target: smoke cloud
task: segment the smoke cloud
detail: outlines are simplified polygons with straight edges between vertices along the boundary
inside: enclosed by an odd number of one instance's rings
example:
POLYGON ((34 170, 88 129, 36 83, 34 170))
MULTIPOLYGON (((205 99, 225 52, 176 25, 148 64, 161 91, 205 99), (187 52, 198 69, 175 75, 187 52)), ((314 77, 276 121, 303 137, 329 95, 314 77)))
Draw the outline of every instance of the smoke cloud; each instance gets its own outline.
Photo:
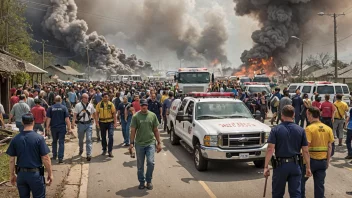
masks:
MULTIPOLYGON (((325 36, 316 35, 319 31, 323 33, 320 28, 324 25, 324 22, 328 22, 327 18, 322 18, 317 21, 312 22, 312 20, 320 11, 333 12, 343 12, 344 8, 345 8, 352 4, 345 0, 340 1, 320 0, 234 0, 236 14, 240 16, 248 15, 258 20, 262 27, 252 33, 252 39, 254 43, 253 47, 249 50, 244 51, 241 56, 241 61, 248 65, 249 59, 255 58, 266 59, 270 57, 279 58, 286 58, 291 55, 293 51, 291 48, 297 48, 299 43, 295 39, 291 39, 291 36, 297 36, 306 42, 312 39, 321 38, 325 36)), ((327 32, 331 32, 333 29, 329 27, 327 32)), ((328 24, 332 24, 332 19, 330 19, 328 24)))

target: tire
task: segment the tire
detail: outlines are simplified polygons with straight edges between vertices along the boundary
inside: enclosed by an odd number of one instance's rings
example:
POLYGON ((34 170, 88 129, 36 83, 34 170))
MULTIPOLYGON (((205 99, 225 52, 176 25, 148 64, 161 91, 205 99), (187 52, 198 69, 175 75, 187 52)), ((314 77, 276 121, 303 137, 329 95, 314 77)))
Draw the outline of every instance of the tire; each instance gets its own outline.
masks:
POLYGON ((193 157, 193 159, 196 169, 201 172, 204 171, 206 171, 208 167, 208 160, 202 156, 202 155, 199 143, 197 143, 194 148, 193 157))
POLYGON ((175 133, 174 127, 172 126, 171 125, 170 136, 170 141, 172 145, 179 145, 180 143, 180 139, 175 133))
POLYGON ((254 164, 256 168, 264 168, 265 160, 257 160, 252 162, 254 163, 254 164))

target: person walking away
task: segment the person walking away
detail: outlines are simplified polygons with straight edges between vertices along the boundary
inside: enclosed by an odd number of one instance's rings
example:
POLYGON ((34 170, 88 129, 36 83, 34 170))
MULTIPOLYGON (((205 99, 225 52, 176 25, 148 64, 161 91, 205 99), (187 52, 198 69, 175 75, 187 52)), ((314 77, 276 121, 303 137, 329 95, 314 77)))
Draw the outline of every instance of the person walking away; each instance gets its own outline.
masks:
POLYGON ((73 87, 72 86, 69 93, 68 91, 68 99, 71 104, 72 107, 74 108, 78 99, 77 98, 76 92, 75 92, 73 87))
MULTIPOLYGON (((94 108, 97 109, 97 105, 100 101, 101 103, 102 97, 102 93, 101 93, 99 88, 97 88, 95 89, 96 93, 93 96, 92 101, 93 99, 94 108)), ((100 129, 98 123, 96 123, 96 131, 97 141, 98 143, 101 139, 100 132, 101 134, 100 129)))
POLYGON ((302 99, 300 95, 301 95, 300 90, 301 89, 296 89, 296 94, 293 96, 292 101, 292 106, 294 107, 295 111, 295 115, 294 122, 298 125, 301 119, 301 115, 300 115, 302 111, 303 100, 302 99))
POLYGON ((106 155, 107 150, 108 152, 109 157, 114 157, 112 153, 113 145, 113 140, 114 130, 117 126, 117 122, 116 111, 115 107, 112 102, 109 101, 109 94, 104 92, 102 101, 97 104, 96 107, 96 118, 99 118, 99 122, 97 123, 97 127, 100 128, 101 132, 101 136, 102 148, 103 151, 102 155, 106 155), (109 139, 108 144, 106 138, 107 134, 109 139), (107 149, 108 146, 108 151, 107 149))
POLYGON ((319 95, 315 95, 315 99, 312 103, 313 108, 314 107, 317 107, 320 111, 321 107, 321 97, 319 95))
POLYGON ((160 134, 158 128, 157 128, 159 124, 156 115, 148 110, 148 102, 145 100, 141 100, 141 111, 136 113, 133 117, 131 125, 130 150, 132 150, 135 144, 136 155, 137 157, 137 174, 140 184, 138 188, 143 190, 145 187, 145 182, 147 182, 147 189, 153 190, 152 177, 154 169, 154 157, 155 149, 158 154, 161 150, 161 145, 160 134), (145 158, 147 162, 147 167, 146 174, 144 174, 144 168, 145 158))
POLYGON ((305 130, 293 122, 295 109, 290 104, 283 107, 281 114, 282 123, 273 128, 272 129, 268 139, 268 147, 265 159, 264 172, 264 177, 270 176, 270 171, 268 166, 271 159, 273 168, 272 189, 272 198, 280 198, 284 197, 286 184, 288 181, 288 189, 290 197, 299 198, 301 197, 301 181, 302 173, 300 164, 304 161, 303 160, 300 154, 302 148, 304 160, 307 162, 306 167, 306 176, 309 177, 311 176, 308 146, 305 130), (274 151, 276 156, 272 159, 274 151))
POLYGON ((53 180, 51 161, 49 155, 48 155, 50 151, 43 137, 33 131, 34 123, 34 119, 33 114, 26 114, 22 115, 22 122, 24 126, 24 130, 14 137, 9 146, 6 152, 10 157, 9 170, 10 168, 10 181, 13 186, 17 183, 17 188, 19 193, 19 197, 30 197, 30 193, 32 192, 32 196, 36 198, 42 198, 46 197, 46 187, 44 175, 44 166, 48 175, 47 179, 49 187, 53 180), (15 162, 16 157, 17 161, 15 162))
POLYGON ((290 98, 289 91, 285 91, 283 92, 284 94, 282 98, 279 103, 278 112, 277 126, 279 123, 280 120, 281 122, 281 113, 284 106, 288 105, 292 105, 292 100, 290 98))
POLYGON ((339 143, 338 146, 342 146, 342 141, 344 133, 343 131, 345 120, 346 113, 348 112, 348 105, 343 101, 342 100, 342 94, 337 94, 336 96, 336 100, 334 103, 335 108, 336 106, 335 116, 334 114, 333 130, 335 138, 337 137, 339 139, 339 143))
POLYGON ((155 93, 153 93, 150 100, 148 100, 148 110, 156 114, 157 118, 159 123, 161 123, 162 115, 162 107, 161 103, 156 100, 156 96, 155 93))
MULTIPOLYGON (((314 181, 314 198, 323 198, 325 192, 324 183, 326 175, 326 171, 329 167, 331 157, 332 147, 332 142, 334 142, 334 138, 333 133, 330 127, 320 122, 320 110, 315 107, 309 107, 307 110, 307 115, 310 125, 305 128, 308 144, 310 159, 310 166, 314 181)), ((302 197, 305 198, 305 184, 308 179, 302 175, 302 197)), ((305 168, 303 165, 303 172, 305 168)))
POLYGON ((117 118, 118 117, 122 126, 122 133, 124 140, 124 145, 122 146, 129 146, 130 142, 130 126, 132 118, 132 113, 126 109, 132 108, 131 107, 131 103, 128 102, 128 100, 127 96, 124 96, 123 98, 123 102, 119 104, 118 109, 117 107, 118 114, 117 118))
POLYGON ((50 106, 54 105, 55 95, 53 91, 52 92, 51 88, 48 88, 49 93, 48 93, 47 97, 48 105, 50 106))
POLYGON ((86 136, 86 150, 87 158, 86 156, 87 161, 91 161, 92 147, 92 131, 93 119, 96 123, 97 120, 95 116, 95 110, 93 104, 89 103, 89 96, 87 93, 83 93, 81 97, 81 102, 76 105, 74 109, 74 113, 72 122, 71 126, 73 130, 76 125, 77 122, 78 131, 77 129, 78 134, 79 144, 79 155, 81 156, 83 152, 83 146, 84 136, 86 136))
POLYGON ((53 155, 52 160, 56 160, 58 156, 59 163, 63 163, 64 154, 65 140, 65 136, 67 132, 71 133, 71 123, 70 123, 68 110, 65 106, 60 103, 62 103, 62 99, 60 96, 56 96, 54 102, 55 100, 55 104, 48 108, 47 113, 46 127, 46 131, 51 131, 52 141, 52 151, 53 155), (57 148, 57 144, 59 141, 59 148, 57 148))
POLYGON ((114 98, 113 103, 116 109, 118 109, 118 107, 121 102, 120 96, 120 92, 116 92, 115 99, 114 98))
POLYGON ((26 103, 30 108, 31 110, 35 105, 35 103, 33 98, 29 96, 29 92, 26 90, 24 90, 24 94, 26 97, 26 103))
MULTIPOLYGON (((35 99, 34 101, 36 105, 31 109, 31 113, 33 114, 35 123, 33 130, 37 132, 39 131, 44 132, 45 132, 44 129, 43 124, 45 123, 46 119, 46 112, 44 108, 39 104, 41 104, 41 100, 39 99, 35 99)), ((45 133, 44 134, 45 137, 45 133)))
POLYGON ((163 94, 160 101, 162 105, 164 102, 168 97, 168 92, 164 90, 163 93, 163 94))
POLYGON ((10 123, 13 117, 15 117, 15 119, 16 127, 20 130, 18 131, 22 132, 24 127, 22 123, 22 115, 30 112, 30 108, 29 107, 26 103, 26 98, 23 94, 19 96, 19 102, 15 104, 11 110, 8 122, 10 123))
POLYGON ((307 109, 312 106, 311 100, 309 98, 307 93, 304 93, 303 98, 303 100, 302 111, 300 112, 301 116, 301 120, 300 125, 303 129, 304 128, 304 124, 306 120, 306 126, 310 125, 309 124, 309 122, 307 116, 307 109))
MULTIPOLYGON (((352 159, 352 149, 351 145, 352 137, 352 122, 351 118, 352 114, 352 109, 350 109, 349 112, 348 116, 346 120, 345 127, 347 130, 346 145, 348 153, 346 157, 344 158, 347 159, 352 159)), ((350 162, 351 164, 352 162, 352 161, 350 162)))
POLYGON ((271 125, 273 125, 275 120, 276 120, 277 114, 279 104, 279 100, 280 101, 282 97, 280 93, 280 88, 275 88, 275 92, 272 96, 270 100, 270 104, 271 110, 273 115, 270 121, 271 121, 271 125))
MULTIPOLYGON (((335 116, 336 107, 328 100, 330 100, 330 96, 331 95, 327 94, 324 96, 325 100, 326 101, 322 102, 320 109, 321 113, 321 122, 328 126, 333 130, 334 114, 335 116)), ((332 152, 331 156, 334 156, 335 146, 335 142, 333 142, 332 145, 332 152)), ((335 136, 334 138, 336 139, 335 136)))
POLYGON ((170 110, 169 110, 174 99, 174 94, 173 92, 169 92, 169 98, 164 101, 162 108, 162 113, 164 125, 163 130, 164 128, 164 132, 167 131, 167 123, 168 119, 167 118, 170 112, 170 110))

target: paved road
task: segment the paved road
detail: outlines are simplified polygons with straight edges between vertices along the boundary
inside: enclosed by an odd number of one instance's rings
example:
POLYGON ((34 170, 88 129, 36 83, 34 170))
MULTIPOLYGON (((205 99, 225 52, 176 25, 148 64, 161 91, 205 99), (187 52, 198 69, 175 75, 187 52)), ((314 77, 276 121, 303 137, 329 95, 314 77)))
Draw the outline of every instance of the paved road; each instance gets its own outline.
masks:
MULTIPOLYGON (((161 133, 163 145, 163 151, 155 156, 155 167, 153 183, 154 185, 154 190, 139 190, 137 187, 138 183, 136 165, 136 160, 131 158, 128 154, 128 149, 122 146, 122 139, 121 130, 116 130, 115 135, 114 148, 113 153, 116 157, 101 156, 101 145, 95 142, 93 146, 93 158, 89 166, 88 197, 166 197, 170 198, 175 197, 218 197, 255 198, 262 197, 264 182, 265 181, 262 175, 262 169, 255 168, 253 163, 217 162, 210 162, 208 172, 198 172, 195 168, 192 161, 192 156, 181 146, 174 146, 170 144, 166 133, 161 133)), ((338 151, 327 173, 326 186, 326 198, 333 197, 340 198, 347 197, 345 191, 352 191, 352 166, 347 163, 343 158, 347 149, 338 148, 338 151)), ((307 197, 313 197, 313 181, 311 178, 306 186, 308 192, 307 197)), ((271 179, 269 179, 268 186, 267 197, 271 197, 271 179)))

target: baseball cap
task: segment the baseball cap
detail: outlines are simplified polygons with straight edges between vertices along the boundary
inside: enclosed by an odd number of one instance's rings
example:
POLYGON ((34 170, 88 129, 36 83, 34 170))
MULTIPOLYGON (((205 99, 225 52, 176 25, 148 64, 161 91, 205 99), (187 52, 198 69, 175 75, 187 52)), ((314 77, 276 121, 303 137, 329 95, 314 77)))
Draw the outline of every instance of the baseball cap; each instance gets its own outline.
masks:
POLYGON ((27 113, 22 115, 22 120, 23 124, 30 124, 34 121, 34 117, 32 113, 27 113))
POLYGON ((140 101, 140 106, 147 105, 148 107, 148 103, 147 100, 143 99, 141 100, 140 101))

